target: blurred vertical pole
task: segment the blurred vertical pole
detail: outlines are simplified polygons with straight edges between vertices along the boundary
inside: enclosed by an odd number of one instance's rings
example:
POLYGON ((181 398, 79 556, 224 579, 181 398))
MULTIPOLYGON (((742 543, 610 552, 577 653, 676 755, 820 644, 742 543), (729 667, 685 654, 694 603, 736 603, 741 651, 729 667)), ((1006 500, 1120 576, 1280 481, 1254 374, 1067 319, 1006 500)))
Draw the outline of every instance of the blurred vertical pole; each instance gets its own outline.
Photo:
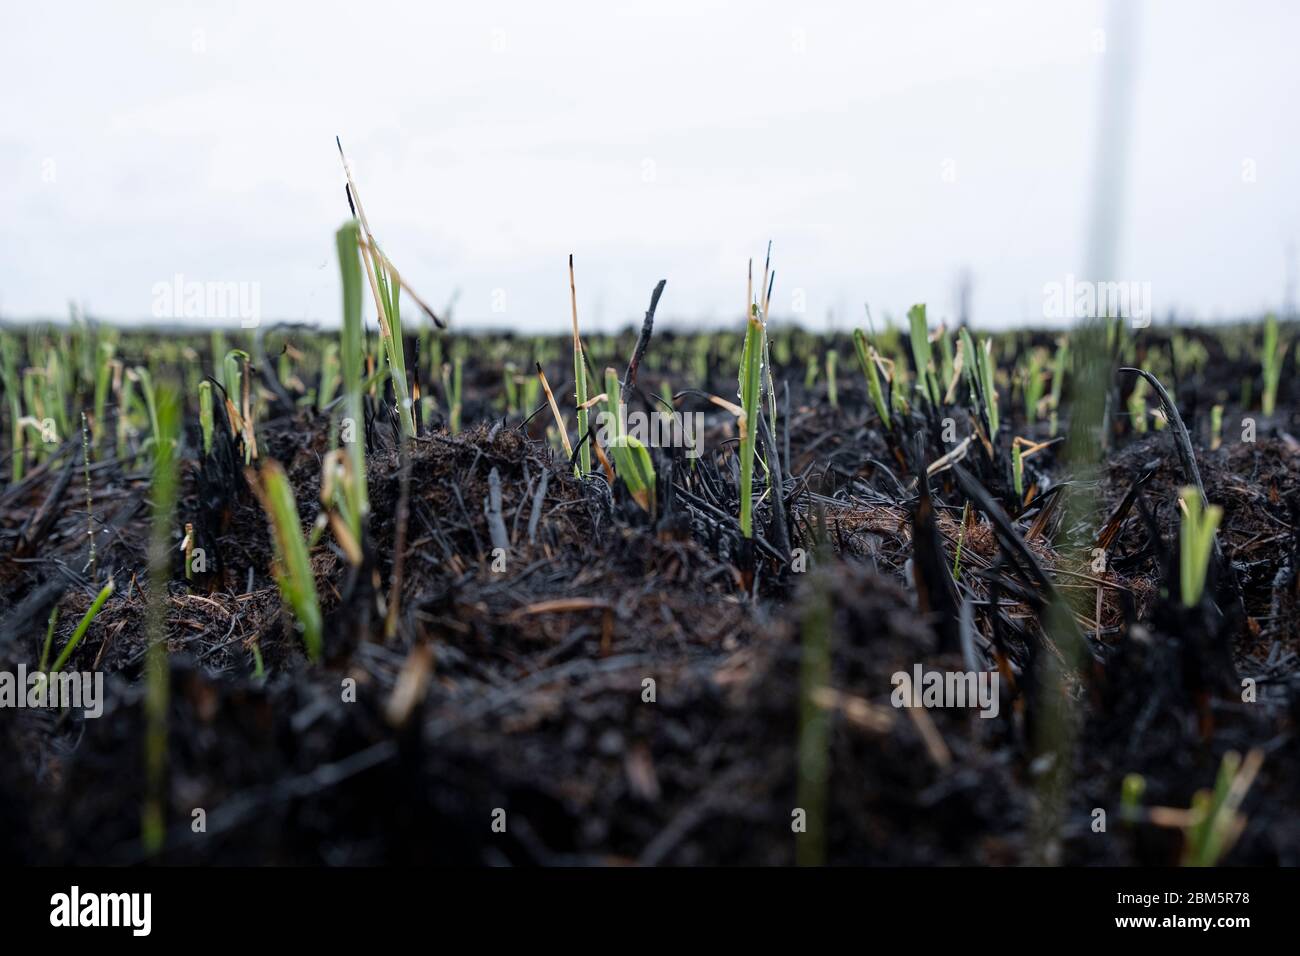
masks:
POLYGON ((1283 319, 1294 320, 1296 316, 1296 246, 1293 239, 1286 244, 1285 261, 1285 272, 1286 276, 1283 299, 1283 319))
POLYGON ((169 784, 167 779, 168 721, 170 694, 170 665, 168 655, 168 585, 171 578, 172 530, 178 487, 178 465, 182 435, 182 399, 178 388, 172 382, 162 381, 156 390, 157 428, 151 486, 153 510, 149 543, 149 586, 146 611, 146 641, 144 717, 146 726, 144 803, 142 811, 142 843, 145 853, 153 857, 164 848, 169 784))
POLYGON ((1122 0, 1109 0, 1106 30, 1093 41, 1101 43, 1102 67, 1095 140, 1091 214, 1089 223, 1086 278, 1098 281, 1114 277, 1119 245, 1129 157, 1131 122, 1136 83, 1139 4, 1122 0))
MULTIPOLYGON (((1110 0, 1106 29, 1093 38, 1102 63, 1094 138, 1094 162, 1084 279, 1095 283, 1116 282, 1130 152, 1131 126, 1136 83, 1139 4, 1118 0, 1110 0)), ((1075 330, 1073 397, 1066 459, 1075 468, 1095 469, 1108 442, 1107 418, 1115 386, 1107 315, 1081 316, 1075 330)))
MULTIPOLYGON (((1084 279, 1095 283, 1115 281, 1123 218, 1137 62, 1139 4, 1122 0, 1109 0, 1106 28, 1094 36, 1094 48, 1101 58, 1101 86, 1098 98, 1094 163, 1084 279)), ((1035 750, 1044 767, 1032 831, 1033 851, 1039 864, 1054 865, 1061 861, 1061 831, 1069 808, 1078 721, 1066 675, 1085 671, 1090 651, 1078 641, 1068 606, 1049 606, 1044 625, 1061 654, 1041 653, 1038 659, 1035 750)), ((1071 333, 1071 373, 1069 383, 1069 431, 1064 455, 1071 477, 1064 528, 1092 528, 1096 521, 1095 487, 1108 434, 1108 407, 1113 390, 1114 374, 1107 315, 1082 316, 1071 333)), ((1074 567, 1085 561, 1092 540, 1066 541, 1058 546, 1074 567)))

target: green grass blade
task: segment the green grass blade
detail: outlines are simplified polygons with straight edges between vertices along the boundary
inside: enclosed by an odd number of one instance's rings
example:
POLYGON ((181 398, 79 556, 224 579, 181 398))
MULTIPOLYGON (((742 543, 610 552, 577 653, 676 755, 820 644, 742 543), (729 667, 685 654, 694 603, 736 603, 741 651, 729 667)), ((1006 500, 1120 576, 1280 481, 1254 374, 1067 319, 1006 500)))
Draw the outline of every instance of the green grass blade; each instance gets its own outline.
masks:
POLYGON ((211 382, 205 380, 199 383, 199 396, 200 418, 204 456, 211 454, 214 431, 214 412, 212 388, 211 382))
POLYGON ((606 412, 611 418, 609 447, 613 457, 618 477, 623 481, 632 497, 644 511, 651 511, 653 507, 656 475, 649 452, 642 442, 626 433, 624 418, 625 411, 621 405, 621 389, 616 373, 612 368, 605 371, 606 383, 606 412))
POLYGON ((284 470, 277 462, 267 461, 261 469, 260 484, 264 507, 270 520, 277 561, 276 577, 283 597, 292 610, 300 626, 309 659, 314 663, 320 660, 322 648, 322 618, 312 569, 292 488, 284 470))
POLYGON ((752 479, 756 446, 757 420, 761 380, 761 360, 763 348, 764 329, 756 314, 756 310, 751 308, 743 349, 739 381, 739 390, 744 417, 741 422, 740 459, 740 512, 739 519, 743 536, 747 538, 753 538, 752 513, 752 479))
POLYGON ((871 355, 865 334, 861 329, 855 329, 853 333, 855 352, 867 382, 869 394, 876 411, 886 429, 892 429, 891 419, 881 384, 879 371, 871 355))
POLYGON ((108 598, 114 592, 114 583, 111 579, 100 591, 78 624, 65 647, 56 660, 50 671, 57 674, 68 661, 90 626, 108 598))
POLYGON ((355 221, 345 224, 335 235, 341 274, 343 298, 343 321, 340 333, 340 345, 344 398, 343 417, 351 421, 350 440, 345 442, 351 466, 351 479, 345 490, 349 505, 350 529, 360 541, 362 537, 362 527, 369 510, 365 462, 365 419, 362 403, 364 358, 364 343, 362 327, 362 278, 357 225, 355 221))
POLYGON ((167 593, 171 564, 172 526, 178 487, 178 444, 181 432, 181 401, 179 391, 169 383, 162 383, 156 391, 155 400, 159 439, 154 454, 151 490, 153 513, 149 549, 149 574, 150 590, 147 610, 145 680, 146 685, 144 706, 146 723, 145 758, 146 770, 145 799, 142 811, 142 842, 146 853, 154 854, 162 848, 165 830, 166 769, 170 675, 167 657, 167 593))
POLYGON ((940 398, 932 366, 932 352, 929 340, 925 304, 916 304, 908 311, 911 349, 916 366, 918 379, 916 383, 933 407, 939 408, 940 398))

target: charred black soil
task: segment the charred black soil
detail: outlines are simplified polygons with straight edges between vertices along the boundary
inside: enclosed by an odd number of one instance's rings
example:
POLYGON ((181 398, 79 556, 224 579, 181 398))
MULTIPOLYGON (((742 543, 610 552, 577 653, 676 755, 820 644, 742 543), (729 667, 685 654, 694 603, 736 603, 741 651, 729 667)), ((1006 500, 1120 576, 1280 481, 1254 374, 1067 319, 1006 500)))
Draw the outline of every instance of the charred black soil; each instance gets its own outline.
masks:
MULTIPOLYGON (((540 360, 566 416, 573 413, 572 365, 562 340, 464 339, 463 431, 449 430, 451 403, 423 338, 407 346, 424 397, 419 434, 401 445, 387 385, 368 396, 365 435, 370 509, 365 565, 356 566, 327 530, 310 551, 325 626, 322 661, 312 664, 276 582, 268 520, 248 483, 267 459, 285 466, 306 534, 321 511, 321 471, 338 423, 307 395, 313 369, 254 362, 263 384, 249 469, 228 421, 205 456, 193 397, 187 411, 164 616, 171 691, 166 710, 165 844, 151 856, 140 842, 145 789, 149 469, 137 435, 114 428, 112 402, 87 471, 81 431, 53 446, 0 494, 0 670, 36 669, 55 605, 54 649, 62 648, 110 572, 117 586, 65 668, 106 674, 102 717, 51 708, 5 708, 0 717, 0 854, 20 863, 421 864, 1179 864, 1190 837, 1174 815, 1215 784, 1229 750, 1262 762, 1240 809, 1244 822, 1223 863, 1300 865, 1300 584, 1300 447, 1292 359, 1272 417, 1236 400, 1243 380, 1258 372, 1210 334, 1189 333, 1209 358, 1175 357, 1170 334, 1150 330, 1141 347, 1165 356, 1207 498, 1224 509, 1207 598, 1195 609, 1178 602, 1179 489, 1190 484, 1173 423, 1154 416, 1143 432, 1126 413, 1134 379, 1116 371, 1103 461, 1091 477, 1074 472, 1045 417, 1027 421, 1009 365, 1001 437, 989 442, 961 395, 943 406, 958 434, 947 442, 941 412, 897 411, 892 433, 882 427, 849 344, 792 334, 791 354, 775 362, 776 414, 759 443, 754 540, 739 532, 736 416, 702 396, 735 397, 736 338, 696 346, 691 336, 655 335, 628 406, 655 410, 663 381, 677 391, 676 409, 704 415, 703 455, 652 448, 658 482, 647 510, 595 460, 590 475, 576 477, 543 396, 513 402, 502 393, 504 362, 528 371, 540 360), (924 670, 998 672, 998 711, 893 707, 894 674, 924 670), (837 346, 842 357, 834 404, 801 359, 837 346), (1024 459, 1023 496, 1013 490, 1010 434, 1040 447, 1024 459), (1138 817, 1120 805, 1126 776, 1145 780, 1138 817), (186 575, 186 525, 207 566, 186 575), (1069 609, 1068 626, 1050 623, 1053 594, 1069 609), (1224 405, 1217 442, 1209 408, 1224 405), (960 462, 942 460, 967 435, 960 462)), ((625 335, 588 347, 622 376, 634 339, 625 335)), ((301 354, 321 351, 313 332, 267 334, 301 354)), ((999 349, 1012 356, 1051 340, 1022 335, 999 349)), ((1067 434, 1068 380, 1057 434, 1067 434)))

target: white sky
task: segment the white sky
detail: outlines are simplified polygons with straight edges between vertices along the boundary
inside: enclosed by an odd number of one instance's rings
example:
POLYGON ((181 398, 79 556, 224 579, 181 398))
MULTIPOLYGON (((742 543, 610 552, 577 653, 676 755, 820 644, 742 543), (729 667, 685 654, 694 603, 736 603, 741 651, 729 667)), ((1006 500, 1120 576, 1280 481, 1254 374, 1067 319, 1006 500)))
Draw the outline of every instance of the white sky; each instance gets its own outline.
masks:
MULTIPOLYGON (((332 233, 347 216, 334 134, 347 148, 372 227, 404 275, 436 306, 460 290, 456 321, 522 329, 562 328, 568 323, 567 253, 575 252, 583 326, 609 328, 639 318, 656 279, 669 279, 660 314, 669 320, 738 320, 744 305, 745 262, 774 240, 775 312, 788 316, 800 289, 811 326, 859 324, 864 300, 878 319, 926 300, 934 318, 953 313, 958 271, 971 270, 976 324, 1042 323, 1043 284, 1083 272, 1101 75, 1111 55, 1093 50, 1107 13, 1103 2, 757 3, 658 0, 565 4, 516 2, 36 3, 8 5, 0 44, 0 317, 63 316, 74 299, 93 315, 134 320, 150 316, 154 284, 174 279, 259 283, 263 317, 337 322, 339 297, 332 233), (504 290, 504 312, 493 312, 494 290, 504 290)), ((1116 278, 1150 282, 1157 315, 1174 308, 1210 319, 1254 312, 1281 304, 1300 221, 1299 5, 1285 2, 1166 2, 1142 2, 1128 182, 1116 278)))

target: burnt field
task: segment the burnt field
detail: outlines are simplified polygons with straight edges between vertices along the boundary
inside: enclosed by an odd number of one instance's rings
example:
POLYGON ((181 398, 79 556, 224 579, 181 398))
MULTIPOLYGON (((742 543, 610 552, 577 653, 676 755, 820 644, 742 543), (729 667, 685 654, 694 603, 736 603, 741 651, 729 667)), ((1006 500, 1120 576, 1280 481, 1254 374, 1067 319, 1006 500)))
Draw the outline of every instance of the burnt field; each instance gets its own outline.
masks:
MULTIPOLYGON (((0 493, 0 672, 103 674, 101 711, 29 704, 48 677, 12 689, 0 717, 0 853, 14 863, 413 864, 1300 864, 1300 583, 1300 456, 1295 327, 1271 322, 1196 329, 1099 321, 1073 332, 974 334, 913 314, 901 327, 878 321, 855 336, 817 336, 767 319, 764 293, 731 332, 682 334, 645 325, 617 336, 580 334, 543 337, 469 334, 399 317, 400 281, 378 282, 383 321, 362 323, 355 234, 342 231, 346 305, 341 332, 267 324, 255 330, 163 336, 90 324, 4 329, 3 489, 0 493), (970 676, 965 706, 924 696, 930 674, 970 676)), ((372 245, 366 268, 388 264, 372 245)))

